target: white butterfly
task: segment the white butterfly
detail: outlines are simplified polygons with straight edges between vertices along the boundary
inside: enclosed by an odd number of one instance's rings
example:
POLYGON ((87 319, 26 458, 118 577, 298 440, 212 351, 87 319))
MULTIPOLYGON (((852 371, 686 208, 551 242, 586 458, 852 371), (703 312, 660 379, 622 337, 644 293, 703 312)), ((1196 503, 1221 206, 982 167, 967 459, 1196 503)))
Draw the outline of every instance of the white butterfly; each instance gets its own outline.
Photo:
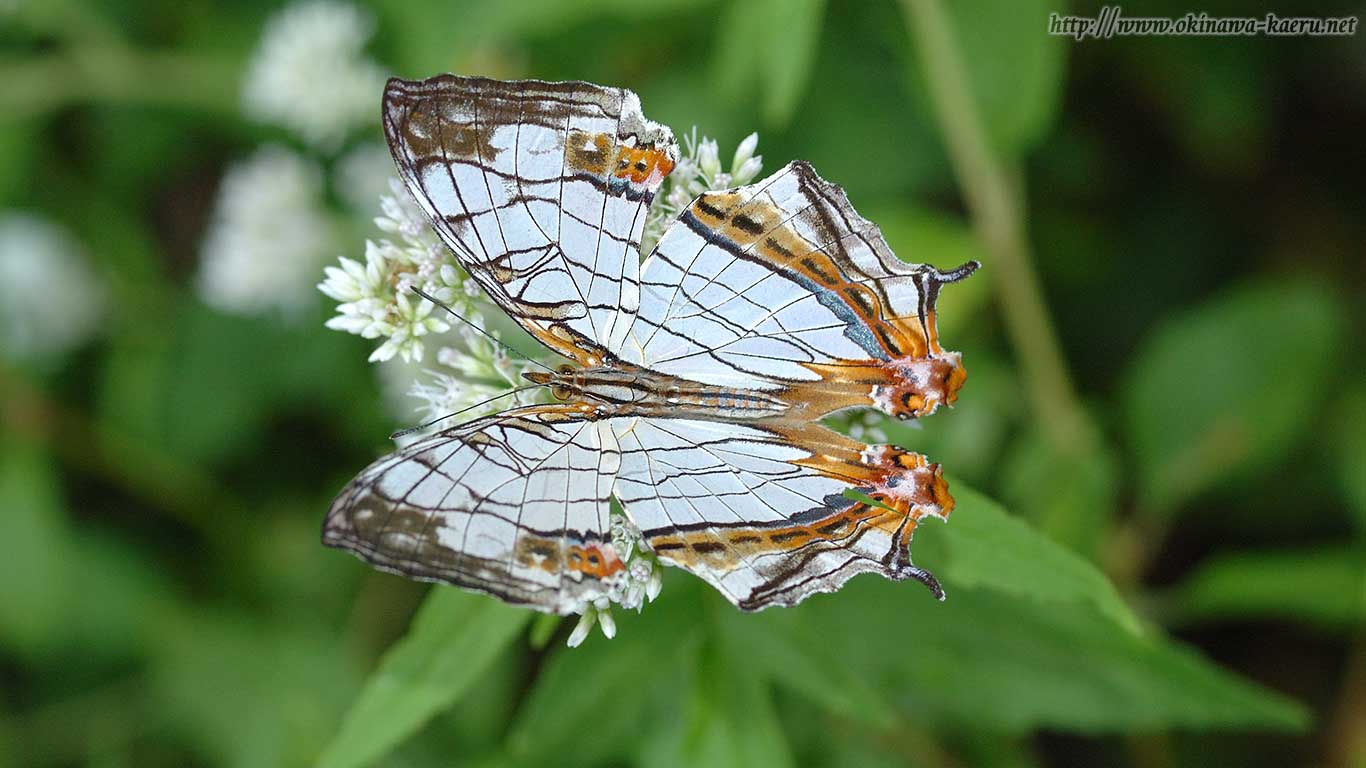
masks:
POLYGON ((912 564, 907 546, 923 516, 946 517, 954 504, 937 464, 892 446, 863 444, 820 426, 818 418, 848 407, 873 407, 901 418, 917 418, 953 401, 965 377, 958 354, 941 349, 935 328, 935 301, 941 285, 971 275, 975 262, 947 273, 896 259, 875 226, 856 214, 842 191, 797 161, 752 186, 698 196, 669 228, 642 265, 639 244, 650 203, 678 157, 671 131, 644 118, 635 93, 581 82, 506 82, 444 75, 420 82, 390 80, 383 98, 387 139, 402 177, 447 246, 495 302, 538 340, 578 364, 528 378, 551 387, 559 402, 518 408, 441 432, 374 462, 341 491, 324 521, 323 542, 349 550, 381 569, 476 590, 549 612, 576 613, 608 594, 626 570, 610 534, 610 499, 616 497, 660 561, 697 573, 743 610, 794 604, 814 593, 833 591, 861 571, 921 581, 943 597, 935 577, 912 564), (851 487, 874 499, 872 504, 845 496, 851 487))

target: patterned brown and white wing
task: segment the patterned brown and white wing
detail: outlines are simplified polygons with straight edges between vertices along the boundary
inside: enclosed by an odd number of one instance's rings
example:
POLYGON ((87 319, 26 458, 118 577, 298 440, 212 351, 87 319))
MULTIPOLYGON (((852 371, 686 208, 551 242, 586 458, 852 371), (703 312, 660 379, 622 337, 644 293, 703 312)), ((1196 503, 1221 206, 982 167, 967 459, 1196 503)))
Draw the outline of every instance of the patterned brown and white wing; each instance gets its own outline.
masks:
POLYGON ((889 446, 867 446, 815 424, 748 423, 741 425, 677 418, 613 419, 622 458, 614 492, 659 558, 704 578, 743 611, 797 603, 813 594, 835 591, 854 575, 870 571, 895 580, 922 580, 940 599, 944 595, 933 575, 911 564, 909 542, 918 521, 926 515, 945 518, 954 506, 938 465, 928 465, 921 456, 889 446), (853 487, 878 503, 854 500, 843 494, 853 487))
POLYGON ((925 373, 945 377, 939 391, 920 393, 924 403, 911 415, 924 415, 941 402, 951 403, 962 378, 956 355, 939 347, 934 308, 941 284, 964 278, 978 266, 972 262, 945 274, 929 265, 904 263, 893 254, 876 226, 859 216, 839 187, 821 179, 807 162, 793 162, 763 181, 730 191, 705 193, 694 200, 671 225, 642 269, 642 306, 620 357, 657 371, 718 386, 770 390, 804 386, 800 399, 837 407, 874 404, 867 396, 873 385, 886 384, 891 397, 896 370, 917 361, 937 361, 925 373))
POLYGON ((596 364, 622 343, 639 304, 640 239, 651 200, 678 158, 672 132, 644 118, 634 92, 580 82, 502 81, 445 75, 418 82, 390 80, 384 94, 383 119, 388 142, 401 176, 447 246, 482 287, 510 315, 547 346, 586 365, 596 364))
POLYGON ((613 435, 577 406, 555 404, 528 406, 472 422, 424 439, 376 461, 346 486, 331 507, 323 527, 323 543, 350 551, 378 568, 422 580, 448 583, 562 615, 582 611, 587 603, 605 594, 625 568, 610 544, 609 497, 620 456, 613 435))

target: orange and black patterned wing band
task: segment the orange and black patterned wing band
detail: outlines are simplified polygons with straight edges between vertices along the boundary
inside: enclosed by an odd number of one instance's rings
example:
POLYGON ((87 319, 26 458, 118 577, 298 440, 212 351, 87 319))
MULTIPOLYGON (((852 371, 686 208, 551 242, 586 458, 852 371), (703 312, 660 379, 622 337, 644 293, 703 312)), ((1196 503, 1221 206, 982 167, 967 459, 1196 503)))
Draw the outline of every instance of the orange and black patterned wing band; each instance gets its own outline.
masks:
POLYGON ((528 406, 469 423, 420 441, 375 462, 345 487, 333 504, 323 525, 323 543, 350 551, 380 569, 422 580, 448 583, 556 614, 574 613, 608 593, 615 581, 624 577, 624 566, 610 544, 609 498, 619 456, 612 444, 603 445, 590 409, 564 404, 528 406))
POLYGON ((935 305, 941 285, 968 277, 977 265, 971 262, 946 273, 927 265, 901 262, 890 250, 877 227, 856 213, 841 188, 820 178, 806 162, 794 162, 759 183, 726 192, 707 192, 695 199, 665 234, 642 270, 643 302, 622 358, 650 369, 719 386, 771 390, 799 387, 794 400, 812 403, 826 412, 855 405, 873 405, 871 387, 881 384, 890 398, 898 379, 922 374, 909 370, 920 366, 926 379, 917 416, 951 401, 963 379, 956 354, 941 349, 935 323, 935 305))
POLYGON ((856 574, 870 572, 895 580, 914 579, 924 583, 940 598, 944 594, 932 574, 912 564, 908 547, 916 525, 923 516, 946 517, 954 506, 938 465, 927 464, 923 457, 888 446, 867 446, 815 424, 733 424, 685 419, 643 418, 635 420, 615 419, 622 462, 614 491, 659 558, 703 577, 743 611, 797 603, 813 594, 834 591, 856 574), (847 498, 846 489, 859 489, 876 503, 847 498))

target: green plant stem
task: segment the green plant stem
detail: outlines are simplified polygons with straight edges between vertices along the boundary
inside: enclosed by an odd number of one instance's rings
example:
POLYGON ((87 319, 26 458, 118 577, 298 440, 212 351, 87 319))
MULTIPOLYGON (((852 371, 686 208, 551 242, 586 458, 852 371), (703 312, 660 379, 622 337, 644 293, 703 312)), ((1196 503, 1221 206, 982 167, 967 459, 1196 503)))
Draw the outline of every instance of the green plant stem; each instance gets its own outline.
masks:
POLYGON ((1018 173, 1008 167, 991 149, 944 6, 940 0, 902 0, 910 31, 918 49, 939 125, 977 234, 992 260, 986 270, 992 277, 1008 333, 1025 380, 1028 395, 1042 429, 1058 448, 1081 453, 1094 447, 1097 437, 1073 386, 1032 265, 1024 227, 1024 213, 1018 173))
POLYGON ((41 56, 0 58, 0 82, 6 85, 0 92, 0 115, 11 119, 38 116, 73 104, 84 103, 179 107, 229 114, 237 112, 239 95, 237 65, 227 58, 211 57, 175 51, 138 51, 119 44, 107 44, 88 47, 71 46, 41 56))

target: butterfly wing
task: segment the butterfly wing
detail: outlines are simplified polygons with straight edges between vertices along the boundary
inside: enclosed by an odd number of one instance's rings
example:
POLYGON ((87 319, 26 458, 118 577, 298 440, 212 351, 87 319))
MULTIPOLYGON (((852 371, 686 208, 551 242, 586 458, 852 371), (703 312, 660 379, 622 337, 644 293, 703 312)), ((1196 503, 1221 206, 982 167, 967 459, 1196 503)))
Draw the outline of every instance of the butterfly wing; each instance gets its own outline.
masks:
POLYGON ((672 132, 644 118, 635 93, 581 82, 500 81, 444 75, 418 82, 390 79, 383 97, 383 119, 387 139, 401 176, 447 246, 496 303, 547 346, 588 366, 597 363, 623 340, 639 303, 640 239, 650 202, 678 157, 672 132))
POLYGON ((323 543, 350 551, 380 569, 422 580, 446 582, 561 615, 581 611, 586 603, 605 594, 624 567, 610 544, 609 497, 619 458, 613 434, 589 418, 590 412, 573 405, 532 405, 468 423, 420 441, 376 461, 348 484, 331 506, 323 527, 323 543))
POLYGON ((622 461, 614 492, 660 559, 701 576, 742 610, 757 610, 773 605, 794 605, 814 593, 835 591, 854 575, 870 571, 892 579, 918 579, 943 596, 935 577, 910 563, 909 542, 917 523, 924 515, 945 518, 954 506, 938 465, 927 465, 923 457, 888 446, 867 446, 816 424, 753 422, 741 425, 679 418, 614 419, 622 461), (848 498, 843 493, 854 487, 875 503, 848 498))
POLYGON ((797 400, 825 406, 823 412, 853 405, 874 405, 870 385, 885 385, 884 397, 894 396, 896 369, 919 361, 940 384, 927 381, 916 416, 930 411, 940 402, 951 402, 963 378, 956 355, 939 347, 934 308, 941 284, 964 278, 978 266, 973 262, 946 274, 930 266, 902 262, 892 253, 876 226, 859 216, 839 187, 821 179, 808 163, 795 161, 761 182, 726 192, 709 192, 697 197, 670 227, 642 269, 642 306, 621 354, 623 359, 657 371, 719 386, 770 390, 792 388, 802 390, 797 400))

